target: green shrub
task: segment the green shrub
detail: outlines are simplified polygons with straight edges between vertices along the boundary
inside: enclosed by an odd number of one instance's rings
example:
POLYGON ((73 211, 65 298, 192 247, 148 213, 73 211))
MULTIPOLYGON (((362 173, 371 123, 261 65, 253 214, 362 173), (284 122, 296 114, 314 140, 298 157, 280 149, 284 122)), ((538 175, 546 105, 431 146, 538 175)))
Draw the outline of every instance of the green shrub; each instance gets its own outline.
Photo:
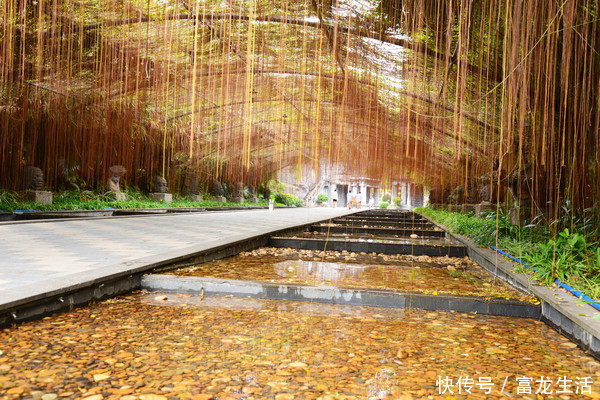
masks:
POLYGON ((324 194, 319 194, 317 197, 317 201, 321 203, 324 203, 328 201, 328 196, 324 194))
POLYGON ((400 207, 402 203, 402 199, 399 197, 397 197, 393 199, 393 202, 396 207, 400 207))
POLYGON ((274 201, 277 203, 283 204, 287 206, 293 206, 300 207, 304 205, 304 203, 301 199, 294 195, 286 193, 279 192, 274 194, 274 201))
POLYGON ((391 200, 391 195, 388 193, 387 193, 383 195, 381 200, 384 202, 388 203, 388 205, 390 204, 391 200))
POLYGON ((279 193, 280 191, 282 194, 285 187, 283 183, 275 179, 271 179, 267 184, 268 189, 272 192, 279 193))
POLYGON ((522 228, 511 224, 508 215, 501 210, 497 212, 490 212, 482 218, 476 216, 426 208, 415 208, 415 212, 419 212, 446 226, 450 231, 471 237, 481 245, 486 247, 490 245, 505 251, 531 267, 517 265, 516 272, 532 272, 534 278, 544 284, 550 285, 557 279, 596 299, 600 298, 600 249, 597 245, 596 229, 589 231, 581 228, 589 225, 593 219, 581 219, 581 223, 576 227, 577 231, 565 228, 556 235, 552 235, 551 227, 539 224, 531 224, 522 228))
POLYGON ((0 211, 12 211, 19 207, 20 199, 17 193, 12 191, 5 190, 1 189, 0 192, 0 211))
MULTIPOLYGON (((14 192, 0 190, 0 211, 29 210, 49 211, 66 210, 99 210, 107 208, 125 209, 126 208, 148 208, 165 207, 164 203, 152 201, 149 197, 138 189, 131 187, 124 190, 127 196, 126 200, 116 201, 107 196, 108 192, 76 189, 54 193, 52 204, 42 204, 30 202, 23 202, 21 198, 14 192)), ((207 200, 196 202, 191 201, 188 196, 183 196, 178 194, 174 194, 174 198, 172 203, 168 204, 168 207, 206 207, 235 206, 242 207, 237 203, 224 203, 207 200)), ((267 201, 262 201, 258 204, 266 207, 267 201)), ((301 200, 298 199, 301 205, 301 200)))
POLYGON ((380 203, 379 201, 379 208, 382 209, 388 209, 389 205, 389 203, 385 201, 381 201, 380 203))

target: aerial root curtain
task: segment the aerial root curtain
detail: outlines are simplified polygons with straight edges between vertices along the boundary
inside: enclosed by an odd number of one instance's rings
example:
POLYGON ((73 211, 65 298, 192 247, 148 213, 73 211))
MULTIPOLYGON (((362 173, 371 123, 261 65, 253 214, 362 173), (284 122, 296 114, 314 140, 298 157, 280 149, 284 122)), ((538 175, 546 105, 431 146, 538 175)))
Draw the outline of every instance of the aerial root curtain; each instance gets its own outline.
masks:
POLYGON ((151 1, 146 2, 41 0, 36 3, 7 0, 0 5, 1 90, 0 117, 0 163, 2 188, 17 188, 19 173, 26 164, 44 169, 48 185, 68 187, 71 182, 101 184, 112 164, 124 165, 129 183, 140 185, 156 173, 183 182, 185 175, 194 174, 207 182, 218 180, 256 184, 268 179, 277 170, 290 165, 319 167, 323 160, 345 164, 349 173, 389 182, 406 177, 444 190, 461 184, 476 202, 481 181, 487 180, 507 201, 516 200, 539 209, 559 207, 566 199, 579 206, 593 205, 598 197, 599 88, 598 2, 569 0, 550 3, 499 0, 446 2, 442 0, 361 2, 346 0, 322 1, 151 1))

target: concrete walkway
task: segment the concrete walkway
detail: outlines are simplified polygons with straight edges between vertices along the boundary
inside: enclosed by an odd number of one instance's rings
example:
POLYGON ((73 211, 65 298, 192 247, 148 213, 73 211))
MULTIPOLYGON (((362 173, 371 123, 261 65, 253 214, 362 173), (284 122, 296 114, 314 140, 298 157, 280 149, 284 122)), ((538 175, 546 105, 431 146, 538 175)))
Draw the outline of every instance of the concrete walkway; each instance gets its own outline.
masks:
POLYGON ((65 288, 82 285, 86 282, 100 282, 106 277, 115 276, 124 272, 143 269, 145 265, 176 258, 292 227, 316 222, 355 212, 342 208, 296 208, 298 209, 249 210, 145 216, 36 221, 0 223, 0 307, 18 303, 28 297, 42 298, 45 293, 55 295, 65 288))

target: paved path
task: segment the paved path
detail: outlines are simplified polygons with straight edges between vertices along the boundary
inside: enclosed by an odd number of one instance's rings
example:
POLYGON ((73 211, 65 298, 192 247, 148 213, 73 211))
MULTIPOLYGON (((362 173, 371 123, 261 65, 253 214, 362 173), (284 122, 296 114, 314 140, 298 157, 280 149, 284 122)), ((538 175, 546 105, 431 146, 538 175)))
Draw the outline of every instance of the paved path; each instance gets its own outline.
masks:
POLYGON ((275 231, 348 214, 349 210, 341 208, 297 208, 299 209, 250 210, 145 216, 100 218, 80 220, 54 220, 14 223, 0 223, 0 304, 5 304, 35 292, 59 290, 61 286, 69 286, 91 279, 98 279, 105 275, 149 264, 156 260, 172 258, 275 231))

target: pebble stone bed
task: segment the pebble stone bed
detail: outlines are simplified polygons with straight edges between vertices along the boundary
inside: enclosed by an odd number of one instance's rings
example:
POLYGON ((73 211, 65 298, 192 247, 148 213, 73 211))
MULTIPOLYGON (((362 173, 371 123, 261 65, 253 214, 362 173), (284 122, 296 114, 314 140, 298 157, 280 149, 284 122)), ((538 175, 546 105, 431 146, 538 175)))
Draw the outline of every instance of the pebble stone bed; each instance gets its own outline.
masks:
POLYGON ((534 320, 451 313, 328 305, 313 303, 139 292, 0 331, 0 397, 7 399, 27 398, 49 400, 56 398, 146 400, 187 399, 442 399, 575 399, 600 398, 600 364, 543 323, 534 320), (523 382, 529 382, 531 394, 521 393, 523 382), (535 395, 538 386, 543 386, 546 394, 535 395))

